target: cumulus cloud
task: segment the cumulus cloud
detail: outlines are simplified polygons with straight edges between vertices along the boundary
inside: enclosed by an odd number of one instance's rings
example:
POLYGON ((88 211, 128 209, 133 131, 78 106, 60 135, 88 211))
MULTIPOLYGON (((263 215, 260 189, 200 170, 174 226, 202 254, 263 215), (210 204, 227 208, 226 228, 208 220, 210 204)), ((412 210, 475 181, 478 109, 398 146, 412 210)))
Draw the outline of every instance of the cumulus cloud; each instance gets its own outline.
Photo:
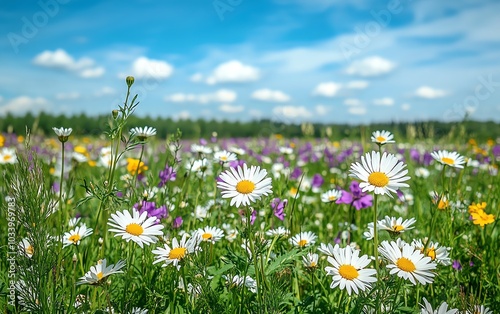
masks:
POLYGON ((190 80, 193 82, 199 82, 203 81, 203 75, 200 73, 196 73, 194 74, 190 77, 190 80))
POLYGON ((237 93, 231 90, 225 89, 220 89, 213 93, 198 94, 194 94, 178 93, 172 94, 165 97, 164 100, 168 102, 195 102, 203 104, 218 102, 223 103, 229 103, 234 102, 237 98, 237 93))
POLYGON ((363 104, 359 99, 355 98, 348 98, 344 100, 344 105, 351 106, 361 106, 363 104))
POLYGON ((314 90, 313 91, 313 95, 316 95, 326 97, 334 97, 338 93, 342 86, 343 85, 333 82, 325 82, 318 84, 314 90))
POLYGON ((256 99, 261 101, 274 102, 286 102, 290 100, 290 96, 281 91, 277 90, 264 89, 260 89, 255 91, 251 95, 253 99, 256 99))
POLYGON ((283 117, 292 119, 299 118, 310 117, 313 115, 303 106, 280 106, 273 108, 273 114, 279 117, 283 117))
POLYGON ((100 97, 110 95, 112 95, 116 93, 115 89, 112 88, 108 86, 104 86, 99 90, 94 93, 95 96, 100 97))
POLYGON ((428 86, 421 86, 415 91, 415 95, 418 97, 427 99, 431 99, 443 97, 447 95, 448 94, 445 90, 435 89, 428 86))
POLYGON ((0 107, 0 114, 4 115, 8 113, 17 114, 23 114, 27 112, 38 112, 49 109, 50 105, 49 101, 42 97, 32 98, 28 96, 20 96, 10 100, 6 102, 6 104, 0 107))
POLYGON ((401 109, 405 111, 408 111, 411 107, 411 105, 407 103, 405 103, 401 105, 401 109))
POLYGON ((232 82, 240 83, 245 82, 254 81, 258 80, 260 76, 259 69, 256 68, 249 65, 246 65, 237 60, 232 60, 225 63, 220 64, 206 80, 207 84, 211 85, 219 83, 232 82))
POLYGON ((187 111, 182 111, 177 113, 173 115, 173 120, 186 120, 190 118, 190 113, 187 111))
POLYGON ((315 107, 315 112, 319 115, 324 115, 328 113, 329 109, 329 107, 324 105, 318 105, 316 106, 315 107))
POLYGON ((59 100, 75 100, 80 98, 80 93, 76 92, 69 92, 67 93, 59 93, 55 95, 55 98, 59 100))
POLYGON ((357 106, 355 107, 350 107, 348 110, 349 113, 353 115, 365 115, 367 112, 366 108, 362 106, 357 106))
POLYGON ((165 79, 171 76, 173 72, 173 66, 168 63, 164 61, 152 59, 148 59, 147 57, 141 56, 134 61, 132 65, 132 74, 137 78, 153 78, 159 80, 165 79))
POLYGON ((244 110, 244 106, 237 106, 230 104, 224 104, 220 106, 219 105, 219 110, 226 113, 236 113, 241 112, 244 110))
POLYGON ((394 99, 387 97, 383 97, 385 98, 375 99, 374 98, 373 102, 375 105, 382 106, 393 106, 394 104, 394 99))
POLYGON ((386 74, 392 71, 396 66, 396 64, 388 60, 378 56, 373 56, 361 60, 357 60, 352 62, 350 66, 346 69, 346 73, 350 75, 355 75, 365 77, 372 77, 381 75, 386 74))
POLYGON ((351 89, 364 89, 368 87, 369 83, 368 81, 359 80, 357 81, 351 81, 346 84, 346 88, 351 89))
POLYGON ((70 55, 63 49, 58 49, 54 51, 46 50, 36 56, 33 60, 34 64, 42 67, 59 69, 76 73, 78 75, 85 78, 93 78, 102 76, 106 70, 102 67, 94 67, 95 61, 87 57, 83 57, 77 60, 70 55))

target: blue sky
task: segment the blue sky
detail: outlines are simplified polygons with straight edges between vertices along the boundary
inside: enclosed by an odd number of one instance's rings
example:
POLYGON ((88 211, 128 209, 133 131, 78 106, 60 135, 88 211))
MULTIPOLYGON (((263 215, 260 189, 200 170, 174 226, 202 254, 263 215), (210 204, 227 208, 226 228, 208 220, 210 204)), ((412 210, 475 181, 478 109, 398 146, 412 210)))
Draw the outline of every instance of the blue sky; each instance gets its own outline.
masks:
POLYGON ((141 103, 135 112, 139 115, 239 120, 269 118, 284 122, 368 123, 383 121, 410 121, 431 119, 453 121, 462 119, 467 111, 473 119, 500 121, 500 2, 492 0, 460 0, 452 1, 402 0, 380 1, 358 0, 251 0, 115 1, 42 0, 38 1, 1 1, 0 22, 0 59, 3 63, 0 78, 0 115, 45 111, 57 114, 77 114, 83 112, 94 115, 108 113, 123 101, 126 88, 124 79, 128 74, 136 77, 133 92, 138 93, 141 103))

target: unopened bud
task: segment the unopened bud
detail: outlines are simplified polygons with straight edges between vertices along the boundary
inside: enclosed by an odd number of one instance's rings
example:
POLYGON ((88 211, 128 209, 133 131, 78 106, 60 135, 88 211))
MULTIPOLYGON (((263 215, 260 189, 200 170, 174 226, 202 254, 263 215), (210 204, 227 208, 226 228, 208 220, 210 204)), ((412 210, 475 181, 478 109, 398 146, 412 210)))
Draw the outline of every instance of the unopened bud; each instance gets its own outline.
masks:
POLYGON ((127 76, 126 78, 126 82, 129 88, 130 87, 133 85, 134 81, 135 80, 133 76, 127 76))
POLYGON ((72 259, 72 260, 75 264, 77 261, 77 257, 76 253, 74 253, 72 259))
POLYGON ((118 110, 114 109, 116 110, 112 110, 112 114, 114 120, 115 119, 118 117, 118 110))

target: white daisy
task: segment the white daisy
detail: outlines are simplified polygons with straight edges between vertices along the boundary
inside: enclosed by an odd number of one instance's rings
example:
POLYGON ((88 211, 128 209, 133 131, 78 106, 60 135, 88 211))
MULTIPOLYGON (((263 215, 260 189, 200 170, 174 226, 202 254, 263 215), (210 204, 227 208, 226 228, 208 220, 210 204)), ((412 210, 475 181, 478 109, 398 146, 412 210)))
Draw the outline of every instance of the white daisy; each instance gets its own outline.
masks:
POLYGON ((70 231, 65 233, 62 240, 63 242, 63 247, 66 247, 72 245, 79 245, 81 240, 86 237, 92 234, 93 231, 92 228, 89 228, 84 224, 70 231))
POLYGON ((68 224, 70 228, 74 227, 80 222, 81 218, 82 217, 73 217, 75 218, 70 218, 69 222, 68 223, 68 224))
POLYGON ((162 268, 171 264, 179 270, 181 266, 180 262, 190 254, 195 252, 199 249, 200 237, 198 233, 194 233, 194 235, 188 239, 189 235, 186 233, 184 233, 179 243, 176 237, 172 241, 170 247, 166 242, 163 248, 157 248, 151 252, 156 255, 156 259, 152 264, 163 262, 162 268))
POLYGON ((141 214, 134 208, 132 208, 132 214, 126 210, 112 214, 108 224, 112 227, 109 231, 118 233, 114 236, 120 236, 128 242, 131 240, 137 243, 142 249, 144 244, 148 245, 152 243, 156 243, 158 239, 157 236, 161 236, 164 234, 161 230, 165 227, 160 224, 156 224, 156 217, 153 216, 149 218, 147 216, 147 211, 145 211, 141 214))
POLYGON ((406 175, 408 172, 404 163, 399 161, 394 155, 385 153, 381 156, 379 152, 372 151, 371 153, 367 153, 361 157, 361 163, 358 162, 351 164, 350 175, 357 178, 362 181, 359 185, 363 192, 373 192, 376 194, 386 194, 392 197, 391 193, 396 193, 396 189, 403 187, 408 187, 409 185, 403 182, 408 180, 411 178, 406 175))
POLYGON ((212 227, 208 226, 207 227, 198 229, 196 232, 198 233, 201 238, 202 242, 209 242, 214 243, 218 241, 224 237, 224 231, 216 227, 212 227))
POLYGON ((318 258, 319 258, 318 254, 310 252, 303 256, 303 263, 305 267, 312 270, 318 267, 318 258))
POLYGON ((223 198, 232 198, 230 204, 231 206, 235 205, 237 207, 248 205, 260 199, 263 195, 267 195, 271 193, 271 178, 266 178, 267 171, 257 166, 252 166, 249 168, 245 163, 243 167, 231 168, 221 173, 217 185, 222 191, 221 193, 223 198))
POLYGON ((452 264, 451 260, 449 256, 449 248, 441 246, 437 242, 435 243, 431 241, 427 246, 424 253, 424 248, 425 246, 421 240, 413 239, 412 245, 417 249, 437 263, 447 266, 452 264))
POLYGON ((238 276, 240 275, 229 276, 223 275, 223 278, 226 280, 229 287, 240 287, 244 285, 253 293, 257 293, 257 285, 255 280, 249 276, 244 277, 238 276))
POLYGON ((335 246, 329 243, 328 244, 320 243, 320 247, 316 249, 322 253, 328 256, 332 256, 333 257, 335 252, 337 252, 340 248, 338 244, 335 244, 335 246))
POLYGON ((425 179, 425 178, 429 177, 430 173, 430 171, 428 169, 421 167, 415 169, 415 173, 416 177, 421 177, 425 179))
POLYGON ((214 158, 216 162, 225 163, 226 163, 237 160, 237 157, 235 153, 229 152, 225 150, 221 151, 219 151, 215 153, 214 154, 214 158))
POLYGON ((20 253, 30 258, 33 256, 34 251, 34 247, 29 243, 28 239, 24 238, 19 244, 20 253))
POLYGON ((338 286, 341 290, 346 289, 350 296, 353 290, 358 295, 359 290, 363 291, 367 288, 370 288, 372 282, 376 282, 376 269, 364 269, 370 262, 370 258, 366 255, 359 257, 360 250, 355 250, 350 247, 346 247, 334 251, 334 256, 328 256, 327 260, 333 267, 329 266, 325 268, 327 275, 332 275, 332 282, 330 286, 332 289, 338 286))
POLYGON ((156 128, 145 126, 147 127, 136 127, 131 129, 130 131, 131 135, 136 137, 141 141, 143 141, 155 135, 156 135, 157 131, 156 128))
POLYGON ((476 305, 473 310, 473 312, 467 311, 467 314, 493 314, 493 312, 488 308, 483 305, 476 305))
POLYGON ((463 164, 465 164, 465 160, 463 156, 462 156, 456 152, 450 152, 446 150, 439 150, 441 151, 436 151, 431 153, 431 155, 435 160, 444 165, 447 165, 451 167, 462 168, 463 168, 463 164))
POLYGON ((397 218, 393 217, 385 216, 384 220, 379 220, 377 224, 378 231, 379 230, 383 230, 387 231, 393 235, 398 235, 403 232, 414 228, 413 224, 416 222, 416 218, 412 218, 408 220, 404 220, 404 222, 402 217, 397 218))
POLYGON ((212 149, 209 147, 201 145, 196 144, 192 144, 191 147, 191 152, 201 154, 205 154, 207 155, 212 153, 212 149))
POLYGON ((290 231, 287 229, 281 226, 280 227, 266 231, 266 235, 274 237, 274 236, 283 237, 287 237, 290 235, 290 231))
POLYGON ((375 223, 371 222, 367 224, 367 228, 368 230, 363 233, 363 237, 364 236, 366 240, 372 240, 374 237, 374 224, 375 223))
POLYGON ((421 314, 454 314, 458 312, 458 309, 448 309, 448 303, 444 302, 435 310, 434 311, 431 305, 428 301, 427 301, 425 297, 423 298, 424 304, 421 304, 421 314))
POLYGON ((424 285, 428 283, 432 283, 435 275, 432 270, 436 268, 436 264, 432 262, 430 257, 425 256, 411 245, 404 243, 401 249, 395 241, 383 241, 379 247, 379 251, 389 262, 386 268, 390 269, 390 274, 396 274, 401 278, 409 280, 415 285, 419 282, 424 285))
POLYGON ((7 147, 5 147, 0 150, 0 164, 12 164, 16 163, 17 159, 16 150, 13 148, 7 147))
POLYGON ((110 264, 112 265, 107 266, 107 262, 106 259, 97 261, 99 262, 96 265, 91 267, 89 272, 86 273, 83 277, 79 278, 81 280, 76 284, 89 284, 94 285, 99 284, 105 281, 107 277, 113 274, 118 273, 123 273, 122 269, 125 265, 125 261, 120 260, 116 265, 110 264))
POLYGON ((342 191, 341 191, 333 189, 326 192, 321 195, 321 201, 325 203, 331 203, 336 201, 340 198, 342 197, 342 191))
POLYGON ((54 127, 52 128, 58 137, 61 143, 62 141, 63 143, 67 141, 69 136, 72 132, 72 128, 62 128, 64 127, 58 128, 54 127))
POLYGON ((372 137, 371 138, 372 142, 382 145, 389 143, 395 143, 395 141, 393 139, 394 136, 393 135, 391 132, 383 130, 384 131, 376 131, 372 133, 372 137))
POLYGON ((314 244, 317 238, 317 234, 316 236, 313 232, 307 231, 309 232, 302 232, 292 237, 289 241, 292 245, 296 246, 301 248, 310 246, 310 245, 314 244))

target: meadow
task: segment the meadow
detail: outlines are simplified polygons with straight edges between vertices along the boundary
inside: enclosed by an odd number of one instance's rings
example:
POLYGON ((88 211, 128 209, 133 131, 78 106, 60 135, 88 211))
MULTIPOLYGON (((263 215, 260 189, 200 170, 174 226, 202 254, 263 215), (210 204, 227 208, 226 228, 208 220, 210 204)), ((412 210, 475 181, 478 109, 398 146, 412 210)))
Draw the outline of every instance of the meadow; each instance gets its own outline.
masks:
POLYGON ((219 138, 215 132, 211 138, 184 140, 181 129, 165 138, 156 137, 156 128, 129 124, 139 100, 133 93, 133 80, 129 76, 124 104, 110 114, 108 130, 101 136, 86 137, 73 135, 71 125, 54 125, 53 135, 0 134, 1 204, 1 243, 0 305, 4 313, 431 313, 496 313, 500 307, 500 260, 498 239, 500 142, 497 138, 482 141, 456 136, 445 142, 401 140, 387 130, 371 130, 357 140, 338 138, 287 138, 279 134, 258 138, 219 138))

